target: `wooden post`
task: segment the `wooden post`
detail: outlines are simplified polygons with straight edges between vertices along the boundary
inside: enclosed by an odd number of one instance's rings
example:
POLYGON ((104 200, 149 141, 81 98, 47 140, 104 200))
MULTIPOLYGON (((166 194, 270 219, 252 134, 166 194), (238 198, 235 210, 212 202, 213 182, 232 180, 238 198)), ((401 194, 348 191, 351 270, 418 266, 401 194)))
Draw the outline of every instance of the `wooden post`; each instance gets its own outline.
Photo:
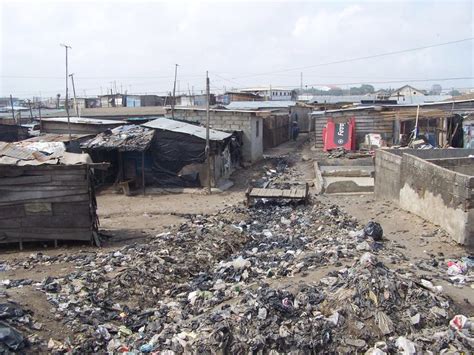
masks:
POLYGON ((66 58, 65 62, 66 76, 65 99, 65 104, 67 119, 68 127, 69 139, 72 140, 71 136, 70 119, 69 107, 68 96, 68 49, 72 49, 73 48, 65 44, 61 44, 61 46, 65 47, 66 58))
POLYGON ((142 154, 142 186, 142 190, 144 196, 145 194, 145 151, 143 151, 142 154))
POLYGON ((205 151, 207 163, 207 175, 208 173, 207 182, 207 190, 208 194, 211 194, 211 172, 210 149, 210 131, 209 133, 210 126, 209 128, 210 122, 210 83, 208 75, 208 72, 206 72, 206 94, 207 98, 206 103, 206 146, 205 151))
POLYGON ((418 105, 417 108, 416 115, 415 126, 415 130, 413 140, 417 140, 416 139, 418 135, 418 125, 419 117, 420 105, 418 105))
POLYGON ((175 72, 174 79, 173 92, 173 96, 171 106, 171 114, 173 120, 174 118, 174 109, 176 102, 176 95, 175 97, 176 86, 177 72, 178 64, 175 64, 175 72))
POLYGON ((69 75, 71 78, 73 90, 74 104, 77 118, 78 117, 80 117, 79 110, 77 102, 75 87, 74 78, 74 73, 72 73, 69 75))
POLYGON ((33 116, 31 104, 31 102, 28 98, 28 103, 30 114, 30 118, 32 122, 33 120, 33 116))

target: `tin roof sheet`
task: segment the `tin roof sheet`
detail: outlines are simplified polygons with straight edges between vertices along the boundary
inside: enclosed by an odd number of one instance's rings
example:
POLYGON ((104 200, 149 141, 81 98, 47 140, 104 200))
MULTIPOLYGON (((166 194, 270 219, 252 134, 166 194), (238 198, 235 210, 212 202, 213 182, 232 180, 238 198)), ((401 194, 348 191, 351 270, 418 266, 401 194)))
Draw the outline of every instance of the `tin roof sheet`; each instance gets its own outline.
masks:
MULTIPOLYGON (((181 133, 194 136, 202 139, 206 139, 206 128, 201 126, 194 125, 187 123, 179 121, 163 118, 158 118, 158 119, 142 124, 142 126, 157 129, 181 133)), ((209 136, 210 140, 217 141, 222 141, 229 137, 233 134, 211 129, 209 131, 209 136)))

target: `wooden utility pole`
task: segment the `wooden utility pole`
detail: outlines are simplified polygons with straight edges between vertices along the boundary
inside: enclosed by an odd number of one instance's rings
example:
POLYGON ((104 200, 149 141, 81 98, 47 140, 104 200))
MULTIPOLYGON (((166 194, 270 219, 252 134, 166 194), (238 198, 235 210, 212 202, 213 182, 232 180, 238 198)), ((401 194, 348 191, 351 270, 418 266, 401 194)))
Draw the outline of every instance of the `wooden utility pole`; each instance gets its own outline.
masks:
POLYGON ((31 104, 31 100, 29 99, 28 98, 28 103, 30 114, 31 121, 33 121, 33 116, 31 104))
POLYGON ((10 101, 12 112, 13 121, 17 124, 18 124, 17 120, 16 120, 14 108, 13 102, 13 98, 11 94, 10 95, 10 101))
POLYGON ((209 133, 210 127, 210 83, 208 75, 208 72, 206 72, 206 98, 207 96, 206 105, 206 146, 205 150, 207 163, 207 190, 208 194, 211 194, 211 172, 210 149, 210 131, 209 133))
POLYGON ((69 109, 68 96, 68 49, 72 49, 72 47, 65 44, 61 44, 61 46, 65 47, 66 58, 65 62, 66 66, 66 74, 65 79, 66 77, 66 82, 65 105, 67 118, 68 126, 69 139, 71 140, 71 136, 70 119, 69 109))
POLYGON ((171 114, 173 120, 174 118, 174 111, 176 96, 175 98, 176 86, 177 74, 178 64, 175 64, 175 73, 174 78, 173 93, 173 97, 171 105, 171 114))
POLYGON ((69 75, 71 78, 73 90, 74 100, 74 104, 76 112, 76 116, 79 117, 80 117, 79 110, 78 108, 76 95, 74 79, 74 73, 72 73, 69 75))

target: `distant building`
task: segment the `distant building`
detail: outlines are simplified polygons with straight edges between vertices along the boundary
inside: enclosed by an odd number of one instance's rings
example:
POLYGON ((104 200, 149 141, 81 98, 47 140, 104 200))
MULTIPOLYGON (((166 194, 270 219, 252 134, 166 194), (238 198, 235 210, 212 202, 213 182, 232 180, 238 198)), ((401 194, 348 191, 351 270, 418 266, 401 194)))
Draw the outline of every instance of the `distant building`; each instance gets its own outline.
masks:
MULTIPOLYGON (((195 95, 182 95, 178 97, 176 97, 176 106, 202 106, 202 107, 206 106, 207 102, 207 95, 205 94, 197 94, 195 95)), ((214 94, 210 94, 209 99, 210 106, 211 105, 215 105, 216 103, 216 98, 214 94)))
POLYGON ((121 94, 106 94, 108 95, 103 95, 99 96, 101 104, 101 107, 124 107, 126 106, 125 95, 121 94))
POLYGON ((235 91, 228 91, 223 94, 224 95, 219 95, 217 98, 217 102, 224 105, 227 105, 233 102, 250 101, 263 101, 264 99, 263 97, 258 94, 252 93, 243 92, 235 91))
POLYGON ((100 100, 101 107, 134 107, 157 106, 161 106, 165 105, 165 98, 161 97, 157 95, 142 95, 120 94, 108 94, 99 96, 100 100))
MULTIPOLYGON (((101 102, 100 98, 82 98, 80 97, 75 99, 75 102, 78 108, 81 110, 85 108, 96 108, 101 107, 101 102)), ((74 104, 74 100, 73 98, 73 102, 74 104)))
POLYGON ((423 91, 415 88, 409 85, 405 85, 391 93, 390 98, 392 100, 397 100, 398 103, 416 103, 420 101, 417 98, 421 96, 422 97, 426 95, 423 91))
POLYGON ((279 88, 266 87, 262 88, 255 88, 241 89, 240 92, 245 93, 252 93, 260 96, 267 100, 276 101, 286 101, 291 100, 296 98, 296 94, 294 90, 290 90, 279 88))
POLYGON ((126 95, 125 98, 125 106, 128 107, 136 107, 157 106, 163 106, 165 101, 165 99, 157 95, 126 95))
POLYGON ((367 96, 374 97, 375 97, 376 100, 387 100, 389 99, 391 95, 387 90, 381 89, 374 92, 375 93, 367 94, 367 96))

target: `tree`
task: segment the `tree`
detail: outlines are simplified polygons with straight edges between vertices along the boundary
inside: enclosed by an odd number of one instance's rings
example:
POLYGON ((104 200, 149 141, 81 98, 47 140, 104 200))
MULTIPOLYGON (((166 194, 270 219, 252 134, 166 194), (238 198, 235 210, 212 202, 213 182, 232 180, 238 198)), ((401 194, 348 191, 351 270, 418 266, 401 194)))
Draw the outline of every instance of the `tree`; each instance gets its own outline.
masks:
POLYGON ((351 87, 350 90, 350 95, 361 95, 363 94, 361 88, 355 87, 351 87))
POLYGON ((458 90, 454 89, 448 93, 452 96, 460 96, 461 94, 458 90))
POLYGON ((375 91, 374 87, 372 85, 366 84, 362 84, 364 85, 361 85, 360 89, 362 93, 363 94, 374 93, 375 91))
POLYGON ((440 84, 433 84, 430 91, 429 92, 430 95, 440 95, 442 91, 442 88, 440 84))

